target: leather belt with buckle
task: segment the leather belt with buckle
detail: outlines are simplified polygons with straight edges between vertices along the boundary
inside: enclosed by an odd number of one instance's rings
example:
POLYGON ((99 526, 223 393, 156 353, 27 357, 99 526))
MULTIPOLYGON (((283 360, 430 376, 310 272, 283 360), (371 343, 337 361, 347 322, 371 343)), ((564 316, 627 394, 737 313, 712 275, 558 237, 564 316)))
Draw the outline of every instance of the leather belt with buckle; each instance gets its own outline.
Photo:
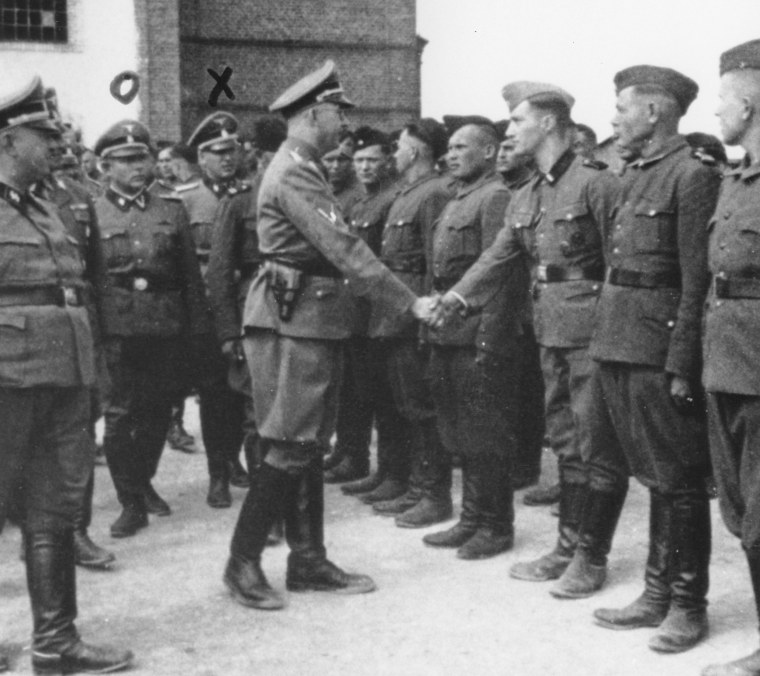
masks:
POLYGON ((680 289, 681 285, 680 273, 676 271, 656 272, 645 272, 630 270, 619 268, 610 268, 607 275, 607 282, 613 285, 634 287, 641 288, 665 288, 680 289))
POLYGON ((719 273, 714 277, 715 293, 716 297, 722 299, 760 299, 760 279, 749 277, 729 277, 724 273, 719 273))
POLYGON ((604 280, 604 270, 603 266, 598 266, 586 268, 578 267, 566 267, 549 264, 537 266, 537 281, 544 283, 551 283, 583 280, 596 281, 600 282, 604 280))
POLYGON ((67 306, 78 307, 83 305, 83 293, 81 288, 75 287, 65 287, 49 286, 26 289, 0 289, 0 306, 3 307, 31 305, 35 306, 52 305, 63 307, 67 306))

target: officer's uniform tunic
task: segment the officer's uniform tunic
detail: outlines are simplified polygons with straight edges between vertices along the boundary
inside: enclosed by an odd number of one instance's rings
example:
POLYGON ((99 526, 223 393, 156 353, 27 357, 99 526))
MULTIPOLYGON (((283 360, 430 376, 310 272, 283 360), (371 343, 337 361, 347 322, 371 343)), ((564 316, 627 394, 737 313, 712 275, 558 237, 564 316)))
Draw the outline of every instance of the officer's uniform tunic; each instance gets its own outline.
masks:
POLYGON ((604 272, 603 239, 608 230, 618 187, 615 177, 601 169, 601 165, 582 159, 568 149, 547 174, 538 174, 512 198, 504 220, 505 225, 491 247, 453 290, 469 302, 480 297, 489 298, 499 286, 502 275, 524 255, 534 264, 533 320, 536 337, 540 346, 545 386, 545 406, 547 431, 553 449, 558 454, 563 482, 581 484, 589 480, 594 488, 608 490, 624 480, 625 470, 604 410, 598 411, 593 393, 597 386, 587 349, 604 272))
POLYGON ((84 306, 84 268, 76 240, 68 234, 53 204, 23 194, 0 183, 0 354, 0 425, 4 433, 0 450, 0 526, 18 483, 24 486, 25 527, 29 533, 71 530, 75 511, 80 507, 92 468, 94 448, 88 435, 90 416, 90 390, 95 383, 94 345, 87 310, 84 306))
POLYGON ((669 395, 668 374, 679 376, 698 387, 701 367, 700 330, 704 298, 708 284, 707 256, 707 225, 714 208, 719 184, 718 172, 695 157, 683 137, 677 135, 626 167, 607 249, 609 270, 598 308, 590 355, 601 363, 601 382, 615 428, 633 474, 644 484, 666 493, 696 484, 709 469, 704 407, 698 392, 692 412, 678 412, 669 395))
POLYGON ((414 303, 415 295, 377 260, 364 242, 349 232, 319 165, 316 149, 294 138, 288 138, 276 153, 263 178, 258 203, 258 224, 259 248, 266 261, 278 261, 303 275, 290 318, 283 319, 271 286, 272 269, 266 263, 251 286, 245 306, 244 323, 247 334, 245 349, 252 375, 255 414, 261 436, 269 441, 268 462, 276 467, 303 467, 325 448, 333 431, 342 358, 342 341, 351 335, 353 323, 348 293, 365 296, 389 313, 406 313, 414 303))
MULTIPOLYGON (((200 385, 200 406, 201 430, 207 455, 209 476, 224 477, 228 475, 228 463, 236 458, 244 438, 245 397, 228 385, 228 367, 223 358, 218 341, 210 339, 207 345, 202 346, 202 353, 198 355, 201 372, 200 385)), ((236 180, 222 184, 204 177, 199 180, 177 188, 176 192, 187 211, 201 272, 205 280, 214 236, 214 231, 220 200, 226 196, 232 197, 250 191, 250 185, 236 180)))
POLYGON ((746 159, 741 165, 725 174, 715 213, 709 224, 709 268, 712 278, 707 299, 704 329, 704 361, 703 382, 708 396, 708 419, 712 462, 718 487, 722 515, 729 530, 741 540, 743 547, 755 557, 760 551, 760 466, 757 459, 760 440, 760 355, 756 340, 760 333, 760 164, 749 164, 746 159))
POLYGON ((157 196, 146 190, 130 198, 109 189, 94 202, 100 226, 107 275, 103 301, 103 320, 107 360, 113 387, 107 407, 104 447, 116 489, 123 504, 134 501, 155 474, 169 424, 172 401, 186 387, 192 365, 187 363, 187 336, 206 336, 212 329, 209 318, 210 312, 205 295, 186 214, 180 204, 157 196))

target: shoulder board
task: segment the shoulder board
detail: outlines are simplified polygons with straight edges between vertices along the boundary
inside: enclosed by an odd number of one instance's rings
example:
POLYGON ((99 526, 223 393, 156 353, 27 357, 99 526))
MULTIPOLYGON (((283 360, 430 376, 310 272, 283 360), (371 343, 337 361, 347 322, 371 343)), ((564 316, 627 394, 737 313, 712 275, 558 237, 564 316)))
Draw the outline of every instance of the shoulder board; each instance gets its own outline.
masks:
POLYGON ((589 167, 598 170, 603 170, 608 168, 607 164, 601 161, 587 158, 582 161, 583 166, 589 167))
POLYGON ((717 162, 714 157, 705 152, 700 149, 693 149, 691 153, 693 157, 697 159, 703 164, 714 167, 717 166, 717 162))
POLYGON ((180 185, 174 187, 174 193, 179 194, 199 187, 200 183, 199 181, 192 182, 180 185))

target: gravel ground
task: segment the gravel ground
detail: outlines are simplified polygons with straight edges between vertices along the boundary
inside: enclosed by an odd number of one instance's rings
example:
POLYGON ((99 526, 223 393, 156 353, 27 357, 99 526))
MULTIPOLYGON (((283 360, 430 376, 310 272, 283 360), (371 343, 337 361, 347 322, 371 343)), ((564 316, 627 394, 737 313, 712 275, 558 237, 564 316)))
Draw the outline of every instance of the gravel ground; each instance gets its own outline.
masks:
MULTIPOLYGON (((371 574, 379 586, 377 593, 350 597, 326 594, 289 594, 287 609, 273 613, 247 609, 231 601, 221 581, 229 540, 245 492, 233 488, 233 509, 213 511, 204 504, 207 484, 204 454, 187 455, 166 449, 155 485, 175 511, 169 518, 151 518, 150 527, 125 540, 111 540, 107 527, 119 513, 107 468, 97 467, 93 539, 115 551, 118 560, 111 572, 78 571, 80 630, 86 639, 131 647, 136 655, 135 674, 199 676, 236 676, 245 674, 359 676, 437 676, 443 674, 553 676, 697 675, 707 663, 732 659, 757 648, 757 623, 748 575, 738 543, 725 531, 713 502, 714 544, 710 614, 711 637, 685 655, 661 656, 646 648, 652 630, 613 632, 594 626, 590 614, 595 607, 624 605, 640 594, 647 535, 647 495, 638 485, 632 485, 612 553, 608 585, 595 597, 577 601, 557 601, 548 594, 549 583, 537 584, 513 580, 506 574, 512 562, 540 555, 553 544, 556 521, 546 508, 526 508, 517 494, 516 539, 514 550, 489 560, 465 563, 452 553, 424 547, 419 538, 430 530, 404 530, 329 485, 326 498, 327 546, 330 557, 346 569, 371 574)), ((14 673, 31 674, 29 655, 30 614, 22 563, 18 562, 19 533, 9 528, 0 537, 0 641, 11 653, 14 673)), ((279 546, 266 551, 263 564, 272 585, 284 590, 286 546, 279 546)), ((189 401, 186 425, 198 438, 197 407, 189 401)), ((546 478, 552 477, 553 459, 545 453, 546 478)), ((455 475, 455 505, 460 500, 459 472, 455 475)))

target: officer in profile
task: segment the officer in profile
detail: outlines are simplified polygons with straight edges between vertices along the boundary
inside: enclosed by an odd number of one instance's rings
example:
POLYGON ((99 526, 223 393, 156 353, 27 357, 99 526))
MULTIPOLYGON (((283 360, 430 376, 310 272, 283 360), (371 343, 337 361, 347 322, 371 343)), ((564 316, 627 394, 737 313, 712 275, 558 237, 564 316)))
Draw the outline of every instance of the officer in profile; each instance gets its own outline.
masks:
POLYGON ((96 379, 93 336, 84 299, 83 263, 76 244, 72 242, 52 203, 30 195, 30 186, 50 174, 51 137, 58 137, 61 131, 54 91, 45 89, 37 75, 21 87, 0 95, 0 339, 0 427, 4 439, 0 447, 0 528, 15 490, 22 486, 26 572, 33 619, 32 664, 35 673, 107 672, 129 667, 133 657, 129 651, 83 643, 74 624, 77 614, 74 526, 75 511, 82 505, 94 458, 94 444, 89 432, 91 416, 91 391, 96 379))
POLYGON ((428 316, 430 304, 418 298, 376 259, 364 242, 350 232, 318 162, 322 155, 337 145, 339 134, 347 125, 345 110, 353 105, 345 98, 333 62, 329 61, 285 91, 269 109, 283 114, 288 123, 288 136, 265 173, 259 194, 257 231, 264 264, 250 287, 244 313, 244 348, 251 371, 253 398, 263 463, 240 511, 223 580, 236 600, 246 606, 268 609, 283 608, 284 600, 268 583, 260 565, 270 528, 282 513, 289 552, 286 582, 288 590, 363 593, 376 589, 368 576, 347 573, 328 560, 324 543, 323 455, 333 432, 344 342, 351 330, 349 292, 366 297, 390 314, 414 312, 417 317, 428 316))
POLYGON ((207 341, 213 328, 185 211, 179 203, 149 191, 152 164, 150 131, 135 120, 124 120, 110 127, 97 141, 95 148, 110 180, 104 194, 94 201, 101 230, 106 273, 103 309, 106 356, 112 387, 105 414, 104 451, 123 512, 111 526, 111 536, 119 538, 131 536, 148 524, 148 513, 167 517, 172 510, 152 486, 170 423, 171 404, 186 385, 193 364, 189 364, 187 345, 207 341))

